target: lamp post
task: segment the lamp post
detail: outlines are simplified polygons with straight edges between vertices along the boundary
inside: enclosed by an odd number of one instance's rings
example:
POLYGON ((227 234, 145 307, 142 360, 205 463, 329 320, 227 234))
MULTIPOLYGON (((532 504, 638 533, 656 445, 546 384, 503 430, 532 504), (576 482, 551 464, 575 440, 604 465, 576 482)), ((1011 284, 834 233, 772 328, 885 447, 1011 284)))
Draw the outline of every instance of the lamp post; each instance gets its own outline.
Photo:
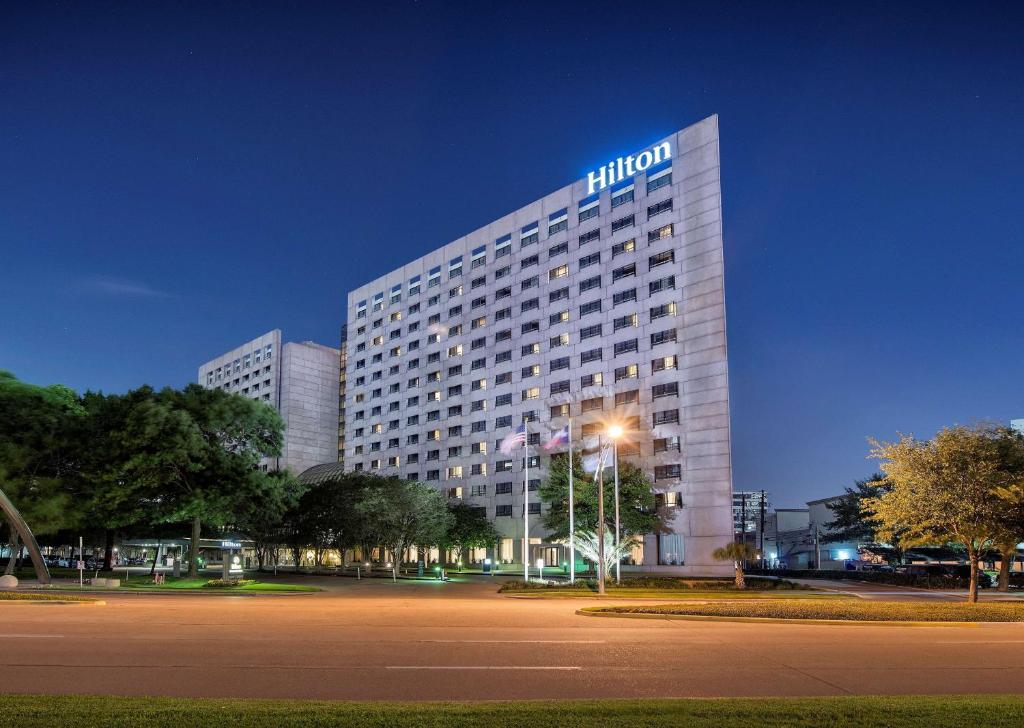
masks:
POLYGON ((623 432, 622 426, 617 425, 612 425, 608 430, 608 434, 613 443, 614 493, 614 499, 615 539, 614 544, 616 552, 616 584, 621 583, 621 554, 619 553, 620 541, 620 520, 619 475, 618 464, 617 443, 623 432))

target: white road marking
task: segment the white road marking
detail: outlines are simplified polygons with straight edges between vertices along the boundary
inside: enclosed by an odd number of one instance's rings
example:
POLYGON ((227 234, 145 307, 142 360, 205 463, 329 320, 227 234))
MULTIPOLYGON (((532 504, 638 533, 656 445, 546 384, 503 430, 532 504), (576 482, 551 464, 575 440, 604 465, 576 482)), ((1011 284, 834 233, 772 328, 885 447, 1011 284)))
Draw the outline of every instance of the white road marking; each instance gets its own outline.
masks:
POLYGON ((0 634, 0 639, 19 638, 63 638, 65 635, 53 634, 0 634))
POLYGON ((540 671, 578 671, 582 668, 578 666, 416 666, 385 666, 385 669, 392 670, 517 670, 540 671))
POLYGON ((456 639, 447 640, 443 639, 422 639, 413 641, 419 643, 442 643, 446 644, 453 643, 478 644, 606 644, 605 640, 502 640, 494 639, 490 640, 456 639))
POLYGON ((1024 640, 961 640, 959 641, 938 641, 934 644, 961 644, 965 645, 988 644, 1019 644, 1024 643, 1024 640))

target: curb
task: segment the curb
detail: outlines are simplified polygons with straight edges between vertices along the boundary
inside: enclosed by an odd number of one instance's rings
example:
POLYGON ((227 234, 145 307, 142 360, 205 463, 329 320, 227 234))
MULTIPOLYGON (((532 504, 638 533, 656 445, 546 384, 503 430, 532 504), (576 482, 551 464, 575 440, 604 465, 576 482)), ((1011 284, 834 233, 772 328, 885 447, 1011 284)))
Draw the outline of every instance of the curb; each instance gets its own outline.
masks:
POLYGON ((106 601, 102 600, 78 601, 48 600, 0 600, 0 607, 7 605, 30 606, 50 605, 65 606, 106 606, 106 601))
POLYGON ((576 610, 575 614, 579 616, 601 618, 656 619, 679 621, 722 622, 817 625, 836 626, 874 626, 897 627, 949 627, 978 628, 983 625, 1004 624, 1013 624, 1006 622, 942 622, 920 621, 846 620, 750 617, 735 617, 708 615, 690 615, 639 613, 607 612, 595 611, 591 608, 576 610))

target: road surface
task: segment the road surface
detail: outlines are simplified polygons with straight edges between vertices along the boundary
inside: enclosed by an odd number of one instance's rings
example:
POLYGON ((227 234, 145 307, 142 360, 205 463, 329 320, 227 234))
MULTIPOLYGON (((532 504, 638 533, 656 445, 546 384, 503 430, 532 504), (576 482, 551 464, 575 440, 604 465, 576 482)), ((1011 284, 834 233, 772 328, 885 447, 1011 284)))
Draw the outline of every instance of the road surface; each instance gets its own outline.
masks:
POLYGON ((601 619, 576 616, 574 610, 592 601, 515 599, 494 594, 494 584, 477 579, 462 583, 329 580, 331 591, 312 595, 246 596, 110 595, 105 606, 0 604, 0 692, 339 699, 503 699, 720 696, 779 696, 1015 692, 1024 691, 1024 624, 963 627, 833 626, 601 619))

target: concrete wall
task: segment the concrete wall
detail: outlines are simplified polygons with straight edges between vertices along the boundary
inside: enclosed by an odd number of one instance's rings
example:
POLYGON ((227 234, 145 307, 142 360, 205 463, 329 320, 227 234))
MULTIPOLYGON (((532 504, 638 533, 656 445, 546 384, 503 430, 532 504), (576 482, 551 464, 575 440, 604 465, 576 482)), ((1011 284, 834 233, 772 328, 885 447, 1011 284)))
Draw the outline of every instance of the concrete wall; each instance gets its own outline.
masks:
POLYGON ((339 350, 311 342, 285 343, 282 353, 282 369, 280 411, 286 425, 281 467, 298 474, 315 464, 337 461, 338 434, 339 350))

